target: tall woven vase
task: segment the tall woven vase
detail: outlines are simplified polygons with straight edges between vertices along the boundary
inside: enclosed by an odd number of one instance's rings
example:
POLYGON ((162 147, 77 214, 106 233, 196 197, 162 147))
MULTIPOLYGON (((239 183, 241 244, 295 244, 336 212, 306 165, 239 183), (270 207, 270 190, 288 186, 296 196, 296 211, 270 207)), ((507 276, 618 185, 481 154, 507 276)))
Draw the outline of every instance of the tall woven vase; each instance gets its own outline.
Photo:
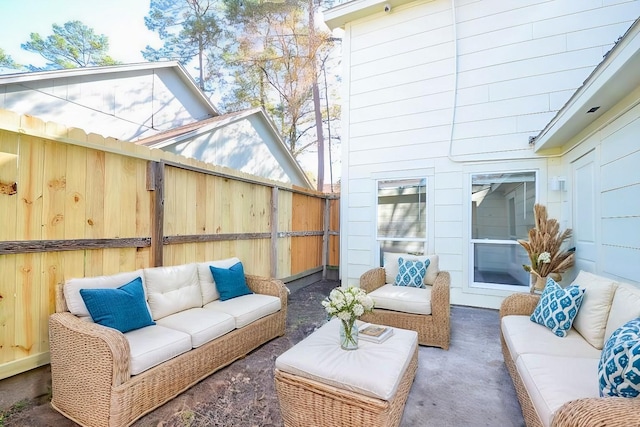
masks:
POLYGON ((532 272, 530 275, 530 292, 533 293, 541 293, 544 289, 546 285, 547 279, 547 277, 543 277, 538 275, 538 274, 532 272))

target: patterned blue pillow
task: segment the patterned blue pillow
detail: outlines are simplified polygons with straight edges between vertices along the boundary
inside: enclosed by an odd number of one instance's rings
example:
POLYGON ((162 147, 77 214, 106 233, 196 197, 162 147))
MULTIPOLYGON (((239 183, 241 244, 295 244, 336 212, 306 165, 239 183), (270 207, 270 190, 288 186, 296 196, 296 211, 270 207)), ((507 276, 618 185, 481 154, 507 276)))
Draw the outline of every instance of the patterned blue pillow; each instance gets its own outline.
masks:
POLYGON ((640 396, 640 317, 628 322, 613 333, 606 343, 602 351, 598 369, 600 393, 600 397, 614 396, 632 398, 640 396))
POLYGON ((137 329, 155 324, 151 317, 147 306, 141 276, 118 288, 106 288, 80 289, 80 294, 94 322, 108 327, 116 329, 124 333, 137 329))
POLYGON ((424 278, 426 274, 426 271, 430 263, 429 258, 424 261, 416 260, 406 260, 401 257, 398 259, 399 271, 396 277, 394 285, 399 286, 407 286, 411 287, 424 288, 424 278))
POLYGON ((580 288, 576 285, 571 285, 564 289, 552 279, 548 278, 546 286, 535 309, 530 318, 534 322, 547 327, 556 335, 560 337, 565 337, 570 329, 579 309, 583 299, 585 290, 580 288))

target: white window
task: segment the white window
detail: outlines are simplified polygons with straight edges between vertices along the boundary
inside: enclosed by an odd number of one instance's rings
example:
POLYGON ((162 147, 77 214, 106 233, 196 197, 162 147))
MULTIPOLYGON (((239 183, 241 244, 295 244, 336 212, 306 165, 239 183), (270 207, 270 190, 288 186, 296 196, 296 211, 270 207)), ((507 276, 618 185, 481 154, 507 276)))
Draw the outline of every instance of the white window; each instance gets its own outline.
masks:
POLYGON ((427 197, 426 178, 408 178, 406 179, 386 179, 377 181, 377 239, 380 249, 380 256, 384 252, 403 252, 419 254, 423 254, 427 245, 427 197))
POLYGON ((534 227, 533 209, 536 199, 536 173, 532 171, 520 172, 471 174, 471 246, 470 250, 471 280, 472 286, 489 288, 519 290, 529 285, 529 274, 525 272, 522 266, 529 263, 526 252, 516 240, 521 239, 528 240, 528 230, 534 227))

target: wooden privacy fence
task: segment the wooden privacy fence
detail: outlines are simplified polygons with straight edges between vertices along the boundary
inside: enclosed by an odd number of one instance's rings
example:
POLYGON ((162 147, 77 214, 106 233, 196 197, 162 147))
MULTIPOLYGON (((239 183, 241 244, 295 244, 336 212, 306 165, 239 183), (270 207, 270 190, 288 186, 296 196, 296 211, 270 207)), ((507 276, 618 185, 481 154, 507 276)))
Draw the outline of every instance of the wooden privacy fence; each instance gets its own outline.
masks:
POLYGON ((0 379, 49 363, 47 318, 54 310, 55 286, 69 278, 103 275, 161 265, 173 265, 238 256, 242 261, 248 274, 276 277, 285 281, 339 265, 338 197, 292 187, 161 151, 96 135, 0 110, 0 379))

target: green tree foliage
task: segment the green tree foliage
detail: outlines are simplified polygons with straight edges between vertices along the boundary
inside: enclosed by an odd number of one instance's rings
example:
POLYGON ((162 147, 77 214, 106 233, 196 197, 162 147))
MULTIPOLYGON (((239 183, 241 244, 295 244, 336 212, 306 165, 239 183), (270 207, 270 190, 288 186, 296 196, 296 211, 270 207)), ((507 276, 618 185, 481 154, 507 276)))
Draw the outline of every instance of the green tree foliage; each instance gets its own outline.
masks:
POLYGON ((1 47, 0 49, 0 68, 4 67, 18 70, 22 68, 22 66, 16 63, 15 62, 11 56, 7 54, 6 53, 1 47))
POLYGON ((30 40, 25 43, 21 44, 22 49, 39 54, 50 62, 43 68, 31 66, 28 67, 31 71, 95 66, 105 66, 119 64, 107 54, 109 47, 108 36, 95 34, 94 30, 88 27, 79 21, 70 21, 61 26, 56 24, 52 25, 53 34, 45 38, 37 33, 30 33, 30 40))
MULTIPOLYGON (((316 28, 310 30, 310 7, 315 8, 314 3, 306 0, 223 0, 214 4, 212 0, 151 0, 150 12, 145 18, 146 27, 158 33, 164 44, 160 50, 147 46, 143 53, 144 58, 151 61, 171 59, 186 65, 198 57, 199 84, 204 90, 217 92, 222 100, 221 110, 229 112, 254 107, 263 107, 275 121, 283 138, 295 158, 318 143, 313 92, 313 84, 326 74, 325 65, 334 45, 329 33, 316 28)), ((321 121, 325 124, 339 117, 339 107, 323 105, 321 121)), ((334 139, 340 139, 334 132, 334 139)))
POLYGON ((206 88, 204 72, 207 51, 212 52, 216 50, 221 31, 212 1, 208 0, 151 0, 149 13, 145 18, 145 24, 147 28, 158 33, 159 37, 164 43, 162 47, 158 49, 148 46, 142 52, 144 58, 150 61, 169 60, 176 60, 185 65, 197 57, 199 74, 198 82, 202 90, 206 88))
MULTIPOLYGON (((259 0, 225 0, 226 16, 229 26, 228 40, 221 64, 213 63, 217 68, 228 70, 231 83, 223 98, 223 109, 234 110, 258 105, 264 107, 276 121, 291 153, 296 157, 317 143, 312 92, 312 86, 320 74, 333 47, 333 43, 329 33, 316 28, 310 32, 309 12, 310 2, 270 2, 259 0)), ((325 123, 338 117, 324 110, 322 119, 325 123)), ((327 111, 335 113, 335 108, 327 111)))

